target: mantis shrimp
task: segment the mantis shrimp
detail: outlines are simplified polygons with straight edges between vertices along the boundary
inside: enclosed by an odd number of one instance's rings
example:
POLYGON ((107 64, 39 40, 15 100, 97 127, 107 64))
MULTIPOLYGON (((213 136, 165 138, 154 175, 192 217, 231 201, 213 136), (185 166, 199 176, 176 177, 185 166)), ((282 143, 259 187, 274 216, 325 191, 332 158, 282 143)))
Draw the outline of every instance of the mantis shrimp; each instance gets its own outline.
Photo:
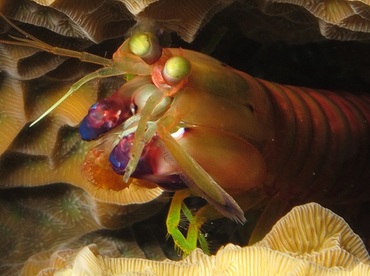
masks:
MULTIPOLYGON (((83 165, 86 171, 95 171, 95 157, 106 156, 105 165, 111 169, 104 172, 122 174, 122 183, 127 182, 130 177, 151 181, 166 190, 175 191, 167 219, 167 228, 175 243, 185 254, 189 254, 198 244, 207 252, 207 241, 199 229, 206 220, 224 216, 241 223, 246 222, 244 211, 262 204, 266 206, 252 236, 254 240, 259 238, 291 204, 312 200, 325 201, 330 193, 330 200, 352 200, 368 200, 370 196, 366 189, 369 179, 370 97, 282 85, 254 78, 245 73, 236 70, 207 55, 184 49, 162 48, 156 36, 148 32, 136 32, 124 42, 114 54, 112 60, 86 53, 53 47, 24 32, 3 16, 6 21, 27 38, 13 37, 13 41, 0 41, 5 43, 40 49, 58 55, 77 58, 103 67, 77 81, 64 96, 32 123, 31 127, 55 109, 60 103, 90 80, 115 76, 126 76, 127 82, 109 97, 98 102, 91 107, 79 127, 82 139, 87 141, 101 139, 101 143, 89 152, 83 165), (209 204, 194 214, 189 210, 183 200, 192 194, 204 198, 209 204), (190 223, 186 237, 177 229, 182 211, 190 223)), ((115 186, 110 187, 108 182, 106 189, 120 189, 115 186)))

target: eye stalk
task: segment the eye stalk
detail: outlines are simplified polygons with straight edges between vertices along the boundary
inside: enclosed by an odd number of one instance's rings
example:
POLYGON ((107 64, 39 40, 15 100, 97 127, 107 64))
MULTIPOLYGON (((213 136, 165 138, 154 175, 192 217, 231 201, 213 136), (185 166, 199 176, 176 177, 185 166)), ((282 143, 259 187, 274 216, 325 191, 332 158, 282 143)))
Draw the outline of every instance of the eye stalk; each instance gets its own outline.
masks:
POLYGON ((162 52, 162 47, 161 47, 157 37, 153 34, 148 32, 142 33, 137 33, 132 36, 129 41, 129 48, 132 53, 138 56, 146 63, 150 65, 158 61, 161 56, 162 52))
POLYGON ((163 78, 166 82, 169 85, 174 86, 176 85, 185 79, 190 75, 191 71, 191 66, 189 61, 185 58, 181 56, 174 56, 167 60, 167 61, 164 66, 163 71, 163 78))

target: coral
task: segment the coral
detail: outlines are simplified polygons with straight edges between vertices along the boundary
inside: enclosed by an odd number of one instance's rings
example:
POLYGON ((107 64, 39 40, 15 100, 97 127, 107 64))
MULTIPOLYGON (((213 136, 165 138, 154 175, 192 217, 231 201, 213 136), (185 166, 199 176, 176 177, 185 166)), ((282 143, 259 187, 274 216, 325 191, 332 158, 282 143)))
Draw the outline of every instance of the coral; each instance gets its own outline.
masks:
POLYGON ((163 202, 157 201, 144 205, 121 206, 94 201, 89 195, 81 189, 58 184, 37 188, 12 189, 1 193, 0 198, 0 249, 3 254, 0 264, 0 273, 12 275, 19 270, 22 263, 30 256, 36 253, 70 247, 75 248, 92 242, 96 243, 110 256, 130 256, 145 257, 144 252, 139 248, 131 230, 126 227, 155 214, 163 206, 163 202))
MULTIPOLYGON (((213 256, 207 256, 199 249, 195 250, 190 256, 181 261, 164 260, 160 262, 136 258, 110 258, 100 253, 96 245, 92 244, 76 250, 69 249, 57 251, 51 254, 37 255, 38 261, 43 260, 44 267, 40 270, 38 275, 52 275, 52 273, 60 272, 64 275, 115 275, 119 274, 130 275, 257 275, 285 275, 289 274, 300 275, 336 275, 340 274, 351 275, 366 275, 370 273, 370 257, 361 239, 350 228, 344 220, 329 210, 315 203, 295 207, 275 225, 268 235, 261 241, 253 246, 241 247, 229 244, 222 248, 213 256)), ((40 267, 35 261, 36 257, 31 257, 26 264, 22 272, 26 274, 40 267)))

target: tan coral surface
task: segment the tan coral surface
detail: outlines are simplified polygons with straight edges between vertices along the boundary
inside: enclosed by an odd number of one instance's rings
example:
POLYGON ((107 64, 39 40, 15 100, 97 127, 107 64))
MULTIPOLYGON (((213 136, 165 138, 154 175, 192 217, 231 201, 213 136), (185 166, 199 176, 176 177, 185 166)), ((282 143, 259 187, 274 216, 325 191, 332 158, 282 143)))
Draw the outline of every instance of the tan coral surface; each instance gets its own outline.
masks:
MULTIPOLYGON (((230 244, 221 249, 213 256, 207 256, 198 249, 182 261, 165 260, 161 262, 135 258, 109 258, 99 253, 96 245, 92 244, 76 250, 65 250, 57 251, 52 254, 38 255, 39 261, 43 258, 45 267, 37 275, 51 275, 55 273, 59 275, 209 275, 349 275, 368 275, 370 271, 370 257, 360 237, 353 232, 344 220, 329 210, 315 203, 310 203, 292 209, 286 216, 279 220, 267 236, 260 242, 252 246, 241 247, 230 244)), ((32 257, 26 264, 23 271, 26 276, 29 271, 35 272, 35 261, 32 257)))
POLYGON ((340 40, 370 40, 370 5, 368 1, 334 0, 317 1, 297 0, 205 0, 201 1, 163 0, 143 0, 139 1, 123 0, 89 0, 76 1, 70 0, 29 0, 19 1, 5 0, 0 5, 0 10, 10 17, 17 20, 38 26, 42 26, 62 35, 68 37, 86 38, 96 43, 112 37, 122 36, 137 22, 155 23, 157 29, 175 32, 184 40, 188 42, 193 41, 199 31, 216 13, 226 9, 226 18, 234 20, 241 25, 246 35, 258 40, 282 39, 292 41, 310 41, 325 38, 340 40))

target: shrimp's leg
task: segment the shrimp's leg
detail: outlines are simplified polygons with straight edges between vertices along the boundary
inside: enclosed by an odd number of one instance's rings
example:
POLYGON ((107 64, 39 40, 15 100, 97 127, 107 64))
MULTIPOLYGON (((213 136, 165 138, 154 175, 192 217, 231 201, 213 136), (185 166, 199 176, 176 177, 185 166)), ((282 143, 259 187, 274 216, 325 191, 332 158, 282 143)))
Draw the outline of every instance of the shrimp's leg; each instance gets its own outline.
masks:
POLYGON ((37 123, 41 120, 51 112, 58 106, 68 97, 75 91, 77 90, 87 82, 96 78, 104 78, 113 76, 122 75, 122 71, 116 68, 112 67, 108 67, 106 68, 104 67, 94 72, 89 74, 82 78, 71 86, 71 87, 63 97, 61 98, 55 103, 47 110, 33 122, 30 126, 31 127, 37 123))
POLYGON ((196 248, 198 242, 204 253, 209 254, 210 254, 209 247, 208 249, 208 244, 204 235, 200 230, 206 219, 206 217, 202 216, 198 216, 197 212, 194 216, 192 213, 188 208, 184 202, 182 202, 181 207, 182 212, 183 212, 187 219, 189 223, 188 228, 187 235, 186 239, 192 247, 196 248))
POLYGON ((209 254, 208 244, 204 236, 201 232, 200 229, 204 222, 204 217, 193 215, 184 202, 184 199, 190 196, 190 190, 180 190, 175 193, 172 200, 166 221, 167 229, 168 232, 172 237, 177 247, 178 247, 183 251, 185 255, 189 255, 197 246, 198 241, 203 251, 207 254, 209 254), (186 239, 183 235, 178 228, 181 218, 181 211, 183 212, 189 222, 186 239))

